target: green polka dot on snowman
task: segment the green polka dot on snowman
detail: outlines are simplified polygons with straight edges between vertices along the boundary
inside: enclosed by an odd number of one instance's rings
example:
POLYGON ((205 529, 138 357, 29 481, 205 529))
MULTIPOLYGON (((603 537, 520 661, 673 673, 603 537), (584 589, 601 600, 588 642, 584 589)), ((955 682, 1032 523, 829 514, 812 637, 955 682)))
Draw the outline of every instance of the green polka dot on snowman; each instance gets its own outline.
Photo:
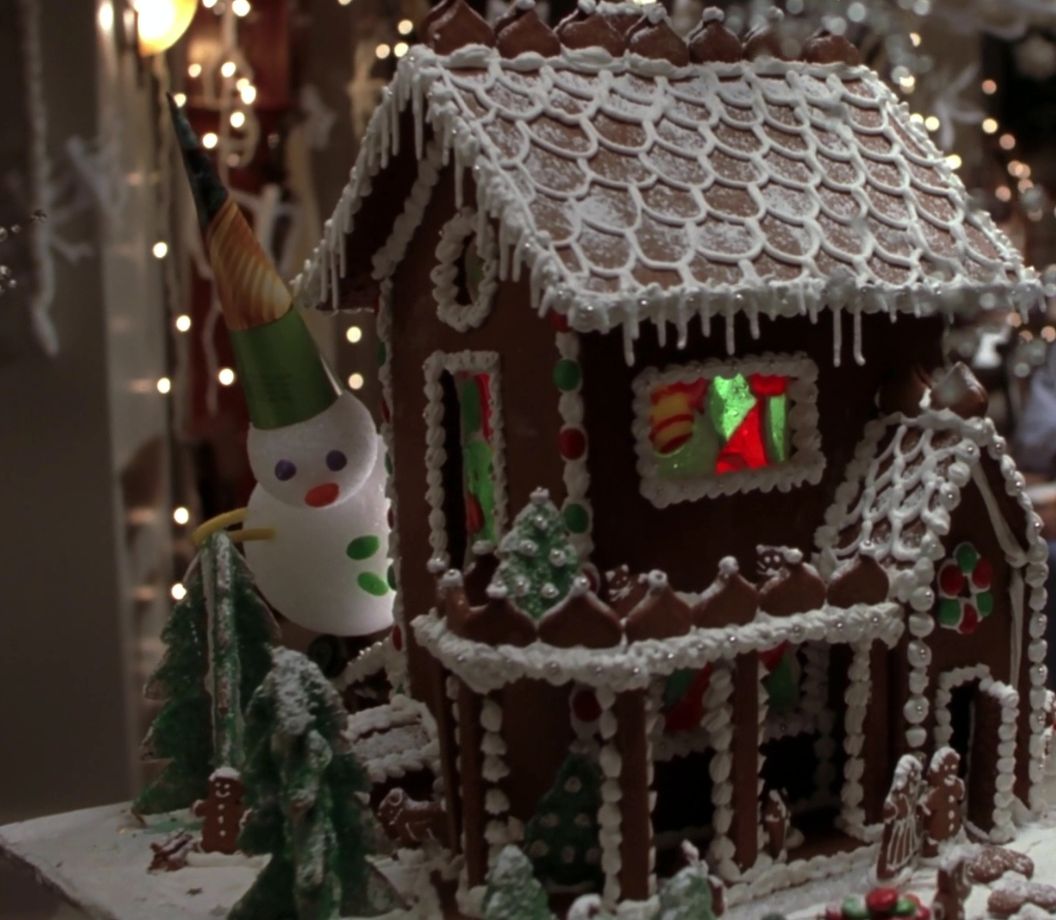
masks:
MULTIPOLYGON (((346 552, 347 556, 354 561, 367 561, 376 555, 381 546, 381 540, 379 536, 367 534, 354 539, 349 543, 346 552)), ((357 577, 356 582, 358 587, 365 592, 376 597, 382 597, 391 590, 388 579, 371 571, 363 571, 357 577)))

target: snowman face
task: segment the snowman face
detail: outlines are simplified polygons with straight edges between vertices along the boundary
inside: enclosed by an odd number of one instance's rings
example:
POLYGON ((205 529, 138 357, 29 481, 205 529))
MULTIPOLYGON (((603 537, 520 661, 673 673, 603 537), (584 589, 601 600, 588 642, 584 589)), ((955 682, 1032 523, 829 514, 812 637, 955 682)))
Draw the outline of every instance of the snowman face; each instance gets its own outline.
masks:
POLYGON ((251 469, 260 486, 278 500, 294 507, 321 508, 341 503, 349 498, 362 486, 374 464, 377 448, 376 429, 368 411, 351 393, 343 393, 330 407, 308 420, 280 428, 267 430, 250 427, 247 446, 251 469))

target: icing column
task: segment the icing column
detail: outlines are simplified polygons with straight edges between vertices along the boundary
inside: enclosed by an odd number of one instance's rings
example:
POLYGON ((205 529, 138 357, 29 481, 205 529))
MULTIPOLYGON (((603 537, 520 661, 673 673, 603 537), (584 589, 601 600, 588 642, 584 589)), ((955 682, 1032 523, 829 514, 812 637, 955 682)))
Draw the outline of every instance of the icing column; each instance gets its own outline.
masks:
POLYGON ((467 888, 471 889, 484 883, 487 869, 487 854, 485 848, 486 821, 484 787, 486 770, 490 775, 495 773, 483 749, 482 713, 483 709, 481 697, 460 679, 457 694, 457 716, 459 731, 461 801, 463 821, 463 847, 467 888))
MULTIPOLYGON (((847 755, 844 773, 845 780, 841 795, 841 817, 846 829, 857 836, 862 836, 867 816, 863 807, 864 793, 862 782, 866 766, 864 754, 865 740, 864 728, 867 710, 870 700, 870 672, 871 642, 865 641, 851 645, 852 657, 848 674, 848 686, 845 694, 846 714, 844 747, 847 755)), ((881 734, 879 726, 871 726, 871 734, 881 734)), ((885 698, 877 694, 874 698, 880 705, 885 698)))
POLYGON ((714 836, 709 849, 709 860, 724 878, 731 878, 737 876, 737 867, 733 861, 735 849, 731 834, 733 810, 732 756, 731 752, 733 733, 731 721, 733 684, 732 672, 727 662, 718 661, 714 664, 704 702, 705 714, 702 721, 707 729, 712 755, 709 772, 712 780, 713 822, 714 836))
POLYGON ((566 318, 558 313, 550 313, 551 321, 557 331, 556 343, 560 358, 554 368, 553 379, 559 391, 558 410, 562 420, 558 446, 564 465, 564 480, 566 499, 562 509, 562 514, 575 548, 582 558, 588 558, 593 547, 591 532, 591 509, 588 497, 589 477, 587 469, 588 441, 584 424, 584 409, 582 395, 582 368, 579 362, 580 346, 578 335, 571 331, 566 318))
POLYGON ((1028 602, 1030 613, 1028 628, 1030 639, 1024 664, 1029 670, 1030 694, 1029 740, 1027 746, 1029 753, 1029 764, 1027 774, 1030 789, 1024 797, 1022 777, 1017 775, 1017 791, 1022 799, 1029 797, 1028 807, 1037 812, 1044 809, 1042 786, 1044 778, 1044 734, 1046 727, 1046 687, 1048 672, 1045 662, 1047 649, 1045 638, 1047 623, 1045 611, 1048 600, 1046 586, 1048 568, 1046 564, 1047 546, 1040 539, 1033 543, 1028 553, 1029 562, 1025 571, 1024 580, 1029 587, 1028 602))
POLYGON ((504 758, 507 748, 501 734, 503 716, 501 705, 494 696, 485 697, 481 707, 480 720, 483 731, 481 746, 484 757, 482 774, 485 782, 484 809, 488 816, 485 831, 485 839, 489 847, 489 863, 497 859, 499 852, 509 839, 507 824, 503 817, 509 813, 510 801, 498 783, 510 773, 509 767, 504 758))
POLYGON ((617 730, 616 716, 613 710, 616 697, 614 692, 606 687, 598 687, 596 695, 601 712, 599 719, 599 733, 601 740, 599 763, 602 771, 601 802, 598 818, 602 868, 604 876, 603 899, 607 907, 614 908, 621 896, 620 881, 621 860, 620 783, 621 759, 614 741, 617 730))

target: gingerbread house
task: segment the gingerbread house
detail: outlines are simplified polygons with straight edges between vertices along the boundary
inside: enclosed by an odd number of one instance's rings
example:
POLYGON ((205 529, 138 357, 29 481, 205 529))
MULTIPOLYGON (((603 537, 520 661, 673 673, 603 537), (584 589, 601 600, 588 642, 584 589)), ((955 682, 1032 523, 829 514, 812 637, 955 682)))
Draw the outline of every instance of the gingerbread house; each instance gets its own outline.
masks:
POLYGON ((1029 808, 1040 776, 1045 555, 1021 480, 985 412, 987 396, 964 368, 943 367, 943 328, 975 310, 1027 310, 1041 298, 1037 279, 986 216, 972 212, 964 188, 926 134, 845 39, 823 33, 795 50, 776 21, 741 39, 711 10, 685 40, 674 32, 662 8, 582 2, 552 31, 525 0, 489 26, 461 0, 444 0, 430 13, 382 99, 326 236, 294 286, 302 306, 377 309, 399 601, 397 644, 406 646, 411 688, 436 717, 451 847, 464 854, 463 894, 473 894, 503 843, 519 840, 553 890, 600 890, 608 901, 648 898, 682 838, 698 841, 738 898, 844 868, 869 854, 896 759, 946 743, 972 750, 968 816, 983 834, 1008 837, 1018 802, 1029 808), (551 577, 501 577, 518 554, 551 566, 551 577), (777 826, 787 804, 795 832, 777 826))

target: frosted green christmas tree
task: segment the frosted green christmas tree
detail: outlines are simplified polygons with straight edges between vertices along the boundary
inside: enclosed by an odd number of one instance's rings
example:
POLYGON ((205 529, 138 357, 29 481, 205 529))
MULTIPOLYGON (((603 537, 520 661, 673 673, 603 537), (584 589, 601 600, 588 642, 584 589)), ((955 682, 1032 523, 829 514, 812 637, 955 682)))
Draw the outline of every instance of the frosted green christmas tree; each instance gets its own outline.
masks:
POLYGON ((277 628, 268 608, 256 592, 250 571, 224 532, 213 533, 199 552, 185 579, 186 596, 176 604, 162 634, 167 652, 146 686, 147 698, 165 701, 142 745, 144 758, 169 761, 160 776, 143 790, 132 805, 135 813, 148 814, 188 807, 206 794, 208 777, 216 766, 241 767, 243 709, 270 666, 269 648, 277 637, 277 628))
POLYGON ((688 865, 662 884, 659 893, 659 905, 654 920, 715 920, 710 882, 707 865, 699 859, 699 855, 693 846, 684 843, 683 850, 688 858, 688 865))
POLYGON ((342 915, 360 915, 368 909, 367 833, 359 794, 367 790, 365 775, 353 755, 346 731, 347 713, 338 694, 315 664, 298 652, 279 647, 272 652, 273 667, 256 692, 247 711, 246 736, 248 754, 243 775, 251 808, 239 840, 241 850, 272 857, 253 885, 229 914, 230 920, 332 920, 342 915))
POLYGON ((600 884, 599 828, 596 817, 601 804, 600 785, 601 777, 597 766, 582 754, 572 753, 563 763, 551 788, 541 797, 535 814, 525 827, 525 849, 541 879, 559 885, 600 884))
POLYGON ((580 567, 579 559, 561 515, 544 488, 532 492, 530 504, 519 513, 509 531, 500 542, 498 549, 500 562, 494 579, 506 588, 515 606, 537 619, 567 596, 580 567))
POLYGON ((502 850, 488 874, 486 891, 483 902, 483 920, 553 920, 548 905, 546 893, 534 875, 531 861, 515 846, 509 845, 502 850))

